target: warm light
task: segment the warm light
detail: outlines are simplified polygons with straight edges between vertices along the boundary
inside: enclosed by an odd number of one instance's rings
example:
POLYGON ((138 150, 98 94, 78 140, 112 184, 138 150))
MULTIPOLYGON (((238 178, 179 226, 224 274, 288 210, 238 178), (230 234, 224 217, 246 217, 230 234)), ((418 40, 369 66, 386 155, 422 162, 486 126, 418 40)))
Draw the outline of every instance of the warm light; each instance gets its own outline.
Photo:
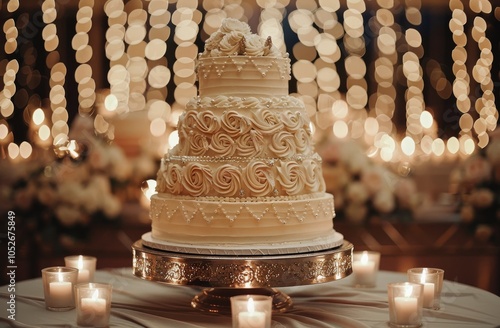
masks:
POLYGON ((176 145, 179 143, 179 138, 178 131, 175 131, 171 132, 168 138, 168 144, 170 149, 171 149, 176 145))
POLYGON ((475 145, 473 140, 469 138, 468 139, 464 141, 464 151, 466 155, 470 155, 474 152, 475 148, 475 145))
POLYGON ((363 264, 367 264, 369 259, 368 254, 366 251, 363 251, 361 256, 360 261, 363 264))
POLYGON ((45 115, 42 109, 41 108, 37 108, 34 112, 32 118, 34 124, 38 125, 42 124, 45 119, 45 115))
POLYGON ((437 139, 435 139, 432 144, 432 151, 435 155, 439 157, 439 156, 443 155, 443 154, 445 150, 445 145, 443 140, 439 138, 437 139))
POLYGON ((367 135, 374 136, 379 132, 379 123, 376 119, 372 117, 369 117, 365 120, 364 125, 364 129, 367 135))
POLYGON ((76 159, 80 157, 80 148, 76 141, 74 140, 70 140, 68 143, 67 147, 67 151, 71 158, 76 159))
POLYGON ((115 111, 118 107, 118 99, 115 94, 110 94, 106 96, 104 102, 104 106, 106 110, 111 112, 115 111))
POLYGON ((31 156, 33 150, 31 144, 25 141, 23 141, 20 146, 19 148, 20 156, 25 159, 26 159, 31 156))
POLYGON ((143 193, 141 199, 140 197, 140 202, 143 207, 148 208, 150 205, 150 200, 153 195, 157 193, 156 190, 157 183, 156 180, 150 179, 148 180, 143 182, 141 187, 142 193, 143 193))
POLYGON ((426 111, 423 111, 420 116, 420 122, 422 126, 423 127, 427 129, 431 127, 433 123, 433 118, 430 112, 426 111))
POLYGON ((337 118, 343 119, 347 116, 348 112, 348 107, 346 102, 342 100, 337 100, 333 102, 332 107, 332 111, 333 115, 337 118))
POLYGON ((14 143, 10 143, 8 146, 8 153, 10 158, 12 159, 16 159, 19 155, 20 150, 18 145, 14 143))
POLYGON ((79 255, 77 263, 77 267, 79 270, 83 269, 83 256, 81 255, 79 255))
POLYGON ((38 133, 38 137, 39 135, 40 140, 44 141, 48 140, 51 134, 50 131, 49 127, 46 125, 42 125, 39 130, 38 133))
POLYGON ((405 285, 405 289, 404 296, 407 297, 411 297, 411 296, 413 293, 413 287, 410 285, 406 286, 405 285))
POLYGON ((405 155, 410 156, 414 154, 416 146, 414 141, 410 136, 409 138, 408 136, 404 138, 401 143, 401 147, 402 151, 405 155))
POLYGON ((341 139, 345 138, 348 134, 348 127, 345 121, 336 121, 333 126, 333 132, 336 137, 340 139, 341 139))
POLYGON ((452 154, 456 154, 459 150, 460 149, 460 145, 459 141, 456 137, 452 137, 448 139, 447 143, 447 147, 448 151, 452 154))
POLYGON ((163 119, 159 118, 156 118, 152 120, 150 124, 150 133, 155 137, 159 137, 163 135, 166 131, 166 123, 163 119))
POLYGON ((247 307, 247 311, 251 313, 255 312, 255 306, 254 301, 252 297, 251 296, 248 300, 247 307))
POLYGON ((9 132, 8 127, 4 124, 0 124, 0 140, 2 140, 6 138, 9 132))

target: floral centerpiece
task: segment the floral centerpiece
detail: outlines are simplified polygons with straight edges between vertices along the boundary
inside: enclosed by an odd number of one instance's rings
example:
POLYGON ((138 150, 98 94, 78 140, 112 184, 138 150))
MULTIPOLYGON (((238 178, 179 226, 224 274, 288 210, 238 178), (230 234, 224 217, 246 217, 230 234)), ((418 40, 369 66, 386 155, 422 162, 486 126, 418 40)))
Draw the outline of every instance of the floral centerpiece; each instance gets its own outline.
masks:
POLYGON ((382 219, 402 221, 412 220, 414 209, 421 202, 414 179, 396 174, 387 167, 374 161, 368 157, 362 147, 352 140, 333 140, 329 139, 319 144, 318 151, 323 159, 323 173, 328 191, 334 195, 335 210, 337 214, 337 219, 356 223, 360 223, 382 219))
POLYGON ((492 139, 486 148, 477 152, 472 156, 466 159, 462 164, 452 171, 450 176, 451 192, 458 196, 459 203, 458 210, 462 221, 470 226, 478 240, 487 241, 493 239, 495 234, 495 228, 500 224, 500 137, 492 137, 492 139))
POLYGON ((42 157, 18 163, 12 163, 7 160, 0 160, 3 183, 0 190, 0 201, 6 209, 15 212, 19 227, 35 239, 36 244, 49 249, 70 247, 76 243, 86 239, 93 224, 116 221, 122 213, 123 203, 130 201, 137 201, 140 194, 141 182, 155 174, 157 164, 153 157, 143 156, 133 159, 127 158, 119 147, 105 139, 85 130, 76 130, 80 132, 73 142, 81 150, 72 150, 72 156, 57 157, 54 152, 47 150, 42 157))

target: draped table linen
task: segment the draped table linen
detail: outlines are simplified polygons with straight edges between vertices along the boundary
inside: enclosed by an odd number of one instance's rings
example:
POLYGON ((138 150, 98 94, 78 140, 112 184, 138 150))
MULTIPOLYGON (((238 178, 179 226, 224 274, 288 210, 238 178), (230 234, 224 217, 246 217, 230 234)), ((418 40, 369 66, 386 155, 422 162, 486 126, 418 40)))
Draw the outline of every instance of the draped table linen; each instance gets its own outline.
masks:
MULTIPOLYGON (((283 313, 273 313, 272 320, 272 328, 317 327, 388 327, 388 318, 387 283, 406 281, 406 273, 381 271, 378 275, 376 288, 353 288, 352 277, 328 283, 305 286, 287 287, 278 289, 292 297, 294 305, 290 311, 283 313)), ((168 327, 183 328, 212 327, 231 327, 231 316, 227 315, 202 312, 191 307, 190 303, 194 296, 202 291, 202 287, 168 285, 144 280, 133 276, 131 267, 96 271, 95 282, 111 283, 113 287, 110 327, 168 327)), ((440 310, 423 309, 423 327, 456 328, 500 327, 500 297, 481 289, 448 280, 445 280, 442 293, 440 310)), ((0 290, 4 310, 0 311, 0 327, 77 327, 75 310, 64 312, 52 312, 45 309, 42 282, 40 278, 16 282, 16 310, 15 321, 8 318, 6 301, 11 297, 6 286, 2 286, 0 290)))

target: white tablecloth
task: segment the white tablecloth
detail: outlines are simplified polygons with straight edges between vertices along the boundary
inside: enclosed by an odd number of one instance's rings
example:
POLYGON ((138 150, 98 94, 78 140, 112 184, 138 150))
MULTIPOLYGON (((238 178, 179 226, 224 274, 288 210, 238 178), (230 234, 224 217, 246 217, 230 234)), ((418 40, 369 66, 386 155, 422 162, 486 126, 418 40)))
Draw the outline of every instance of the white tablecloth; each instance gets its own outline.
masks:
MULTIPOLYGON (((405 274, 381 271, 378 276, 377 287, 361 289, 352 287, 351 277, 328 283, 306 286, 279 288, 293 298, 294 308, 285 313, 273 314, 271 327, 388 327, 387 283, 407 280, 405 274)), ((231 327, 231 319, 229 315, 207 313, 191 308, 190 303, 193 297, 200 292, 202 288, 185 286, 173 286, 142 280, 132 275, 131 268, 98 271, 95 278, 96 282, 112 283, 113 289, 110 327, 173 327, 177 328, 212 327, 231 327)), ((475 327, 500 327, 500 297, 483 290, 451 281, 445 281, 443 290, 440 310, 424 310, 424 327, 475 327)), ((45 309, 41 278, 16 283, 16 322, 9 319, 6 304, 8 299, 7 286, 1 286, 0 327, 76 327, 76 310, 64 312, 52 312, 45 309)))

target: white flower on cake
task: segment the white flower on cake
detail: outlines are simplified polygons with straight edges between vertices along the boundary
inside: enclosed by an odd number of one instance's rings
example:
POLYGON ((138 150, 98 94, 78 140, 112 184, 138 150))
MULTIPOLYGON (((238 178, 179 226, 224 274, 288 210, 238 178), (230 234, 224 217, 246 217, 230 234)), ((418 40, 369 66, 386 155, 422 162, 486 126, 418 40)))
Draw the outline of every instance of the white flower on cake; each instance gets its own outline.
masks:
POLYGON ((293 112, 290 110, 286 110, 281 114, 281 118, 283 123, 291 133, 292 132, 299 130, 299 128, 303 126, 304 124, 303 120, 299 113, 300 112, 293 112))
POLYGON ((247 133, 251 128, 251 123, 248 118, 241 115, 236 111, 231 110, 224 113, 221 119, 221 125, 225 132, 231 136, 234 137, 247 133))
POLYGON ((296 195, 304 190, 306 178, 301 166, 294 162, 291 161, 278 168, 279 174, 277 178, 281 185, 285 188, 288 195, 296 195))
POLYGON ((251 56, 263 56, 264 54, 265 44, 265 40, 264 40, 260 37, 259 36, 254 34, 255 35, 250 35, 245 37, 244 39, 245 51, 246 55, 251 56))
POLYGON ((233 138, 229 135, 223 132, 219 132, 214 134, 212 138, 211 143, 209 148, 217 154, 222 157, 227 157, 231 156, 235 153, 236 149, 236 144, 233 138))
POLYGON ((251 34, 251 30, 248 24, 246 23, 233 18, 227 18, 223 20, 221 25, 219 29, 220 32, 225 34, 233 31, 240 32, 245 35, 251 34))
POLYGON ((298 129, 294 134, 295 146, 296 144, 297 151, 305 153, 309 146, 311 141, 310 135, 303 129, 298 129))
POLYGON ((184 188, 188 191, 190 195, 195 196, 201 196, 209 193, 212 177, 210 168, 205 165, 197 163, 188 163, 185 167, 185 173, 183 176, 184 188))
POLYGON ((268 165, 260 161, 251 161, 244 171, 244 175, 247 186, 251 191, 253 196, 267 196, 271 194, 275 186, 270 169, 268 165))
POLYGON ((296 152, 297 149, 295 145, 294 136, 290 133, 285 131, 281 131, 273 135, 272 143, 269 147, 270 150, 279 157, 286 158, 293 156, 296 152))
POLYGON ((200 57, 210 57, 233 56, 243 55, 252 56, 284 57, 281 53, 272 43, 270 38, 262 38, 256 34, 252 34, 248 24, 233 18, 225 18, 218 31, 214 32, 206 41, 204 51, 200 57))
POLYGON ((200 156, 205 154, 205 153, 209 148, 209 142, 205 136, 205 135, 198 133, 193 133, 190 135, 189 142, 189 147, 190 151, 193 155, 200 156))
POLYGON ((264 134, 273 134, 277 132, 283 128, 283 124, 279 117, 278 117, 271 111, 267 109, 262 109, 253 113, 254 121, 255 126, 264 134))
MULTIPOLYGON (((216 132, 219 128, 220 127, 220 123, 217 117, 211 112, 210 112, 204 111, 206 112, 200 112, 196 114, 195 123, 197 128, 203 133, 208 134, 216 132)), ((194 110, 193 113, 197 113, 194 110)))
POLYGON ((237 152, 238 156, 249 157, 255 157, 261 154, 263 150, 264 140, 263 136, 259 131, 255 130, 251 130, 249 134, 242 135, 236 140, 237 152))
POLYGON ((229 164, 225 164, 217 169, 214 174, 214 190, 222 195, 227 196, 234 196, 238 193, 241 188, 242 184, 242 175, 239 169, 234 166, 229 164))
MULTIPOLYGON (((161 180, 165 182, 165 187, 167 191, 173 194, 180 194, 182 190, 182 169, 180 165, 176 164, 173 164, 168 167, 168 170, 164 171, 163 176, 163 180, 161 180)), ((163 186, 158 185, 157 188, 161 191, 163 186)))
POLYGON ((244 50, 244 46, 242 44, 242 40, 244 43, 244 35, 240 32, 232 31, 224 36, 220 42, 218 50, 219 49, 222 56, 228 56, 237 55, 241 54, 242 50, 244 50))
POLYGON ((316 191, 323 190, 323 186, 319 182, 323 179, 318 179, 318 177, 322 177, 322 169, 320 165, 315 161, 311 159, 307 159, 303 161, 305 172, 305 184, 308 188, 308 189, 312 191, 316 191))

